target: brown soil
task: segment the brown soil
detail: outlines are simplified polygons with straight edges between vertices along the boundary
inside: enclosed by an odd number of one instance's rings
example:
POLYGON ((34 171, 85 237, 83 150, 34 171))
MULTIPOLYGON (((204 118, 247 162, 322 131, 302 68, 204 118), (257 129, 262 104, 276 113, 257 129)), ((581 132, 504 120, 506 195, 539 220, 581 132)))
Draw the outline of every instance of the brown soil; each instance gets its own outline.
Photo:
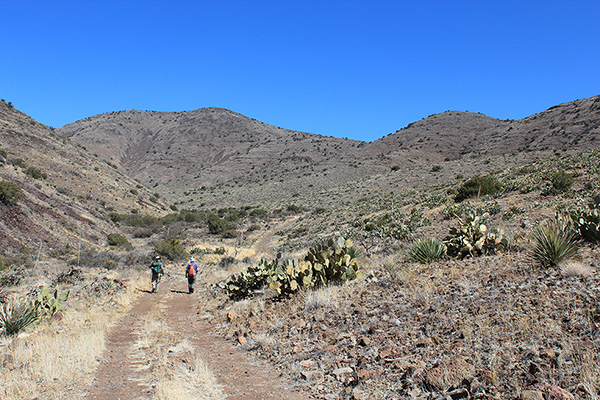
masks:
POLYGON ((249 356, 249 354, 213 334, 211 326, 197 311, 197 305, 193 297, 184 292, 187 284, 183 281, 166 280, 162 283, 158 293, 143 293, 127 314, 122 317, 111 331, 107 339, 107 347, 102 357, 93 382, 86 397, 91 400, 140 399, 154 398, 156 390, 147 371, 136 367, 136 359, 128 356, 129 351, 138 337, 137 332, 145 316, 157 302, 165 303, 164 316, 170 329, 183 339, 189 340, 199 352, 224 390, 228 399, 261 400, 301 400, 307 398, 286 385, 273 368, 249 356))

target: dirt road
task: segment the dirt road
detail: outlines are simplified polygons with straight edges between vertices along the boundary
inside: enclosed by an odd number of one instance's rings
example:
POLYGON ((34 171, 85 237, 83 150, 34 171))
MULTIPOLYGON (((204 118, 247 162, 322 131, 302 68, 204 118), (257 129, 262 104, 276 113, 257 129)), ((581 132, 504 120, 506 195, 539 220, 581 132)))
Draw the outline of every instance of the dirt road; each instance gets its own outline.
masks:
MULTIPOLYGON (((188 295, 185 291, 185 281, 164 280, 157 294, 143 292, 129 312, 118 321, 107 338, 107 347, 102 357, 93 382, 86 397, 90 400, 110 400, 153 399, 158 398, 158 393, 153 362, 135 355, 134 349, 141 339, 143 329, 148 320, 149 313, 156 312, 161 313, 157 317, 165 323, 177 343, 188 343, 204 361, 222 389, 218 398, 253 400, 304 400, 308 397, 289 388, 273 368, 258 360, 251 358, 247 352, 216 336, 212 331, 210 324, 197 313, 197 303, 194 295, 188 295)), ((190 363, 188 359, 182 356, 171 361, 169 365, 190 363)), ((208 399, 206 393, 189 399, 208 399)), ((151 353, 152 348, 143 350, 151 353)))

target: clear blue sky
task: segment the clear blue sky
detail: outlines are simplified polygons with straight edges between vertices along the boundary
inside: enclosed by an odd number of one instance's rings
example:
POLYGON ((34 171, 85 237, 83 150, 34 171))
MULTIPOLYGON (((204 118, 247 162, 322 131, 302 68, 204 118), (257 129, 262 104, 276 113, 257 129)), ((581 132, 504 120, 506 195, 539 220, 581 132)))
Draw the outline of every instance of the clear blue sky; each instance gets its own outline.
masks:
POLYGON ((600 94, 600 1, 569 0, 565 1, 492 1, 276 0, 146 1, 74 0, 0 0, 0 96, 42 123, 56 127, 99 113, 122 110, 186 111, 206 107, 222 107, 283 128, 369 141, 374 140, 431 114, 451 110, 469 110, 502 119, 519 119, 554 105, 600 94))

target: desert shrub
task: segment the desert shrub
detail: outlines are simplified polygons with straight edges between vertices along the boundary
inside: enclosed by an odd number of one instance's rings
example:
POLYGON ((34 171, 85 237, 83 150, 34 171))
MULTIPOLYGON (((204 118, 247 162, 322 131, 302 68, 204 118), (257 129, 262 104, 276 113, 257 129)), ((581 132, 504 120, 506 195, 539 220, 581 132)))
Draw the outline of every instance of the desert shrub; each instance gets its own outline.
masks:
POLYGON ((0 258, 0 271, 5 271, 8 267, 3 258, 1 256, 0 258))
POLYGON ((477 213, 472 213, 464 219, 459 218, 459 226, 450 228, 448 236, 444 239, 444 243, 447 247, 447 254, 451 257, 456 257, 461 258, 495 254, 504 251, 508 248, 508 241, 504 236, 503 230, 494 228, 489 229, 486 223, 477 213))
POLYGON ((257 208, 250 211, 249 214, 250 217, 259 218, 266 218, 268 214, 267 211, 261 208, 257 208))
POLYGON ((0 157, 4 158, 5 160, 8 156, 8 154, 6 150, 2 149, 0 149, 0 157))
POLYGON ((556 220, 542 223, 535 228, 532 234, 534 246, 531 252, 530 257, 533 263, 543 266, 556 266, 574 257, 578 250, 580 243, 576 234, 568 223, 563 219, 556 219, 556 220))
POLYGON ((34 179, 42 180, 43 179, 47 179, 48 175, 44 172, 37 168, 33 167, 28 167, 24 172, 26 173, 25 174, 33 178, 34 179))
POLYGON ((134 230, 132 234, 133 238, 147 238, 151 237, 153 233, 151 228, 138 228, 134 230))
POLYGON ((399 170, 402 168, 398 165, 395 165, 391 167, 391 171, 395 171, 394 172, 399 170))
POLYGON ((225 248, 221 247, 217 247, 216 249, 215 247, 214 253, 217 254, 222 255, 226 253, 226 252, 225 248))
POLYGON ((133 247, 126 237, 119 233, 110 233, 107 237, 107 241, 109 245, 109 246, 120 247, 130 250, 134 248, 133 247))
POLYGON ((88 268, 102 268, 112 270, 119 267, 119 256, 111 252, 106 251, 100 252, 96 252, 92 249, 88 249, 90 250, 82 251, 79 257, 75 257, 70 260, 69 264, 73 266, 77 265, 78 266, 88 268))
POLYGON ((502 184, 492 175, 483 176, 476 175, 465 182, 459 187, 456 195, 455 196, 455 200, 457 203, 466 199, 476 197, 482 195, 488 195, 492 196, 498 194, 502 189, 502 184))
POLYGON ((231 256, 227 256, 220 259, 222 260, 219 261, 219 265, 221 268, 225 268, 235 263, 236 261, 237 260, 233 257, 231 256))
POLYGON ((442 166, 438 165, 433 165, 431 169, 431 172, 438 172, 442 170, 443 169, 442 166))
POLYGON ((39 316, 37 307, 32 302, 8 302, 10 303, 0 304, 0 333, 7 335, 15 335, 37 322, 39 316))
POLYGON ((171 260, 181 260, 189 257, 189 253, 186 251, 185 247, 182 242, 178 239, 174 238, 167 238, 153 243, 155 253, 160 255, 165 258, 171 260))
POLYGON ((178 207, 175 205, 170 205, 170 209, 173 211, 177 212, 178 211, 178 207))
POLYGON ((15 166, 19 167, 23 169, 27 168, 27 164, 23 159, 19 158, 9 159, 9 163, 15 166))
POLYGON ((23 189, 22 189, 17 185, 9 181, 3 180, 0 183, 0 201, 6 204, 16 204, 24 195, 23 189))
POLYGON ((425 264, 433 261, 442 259, 446 256, 447 248, 443 242, 435 238, 429 237, 427 238, 423 238, 413 244, 409 254, 409 259, 414 262, 425 264))
POLYGON ((563 192, 569 190, 572 186, 574 181, 572 175, 566 172, 562 171, 558 171, 552 175, 550 179, 552 183, 552 187, 555 191, 559 192, 563 192))
POLYGON ((139 192, 137 189, 133 188, 131 190, 130 188, 130 193, 136 196, 140 193, 139 192))
POLYGON ((210 214, 207 221, 208 229, 211 234, 222 234, 228 231, 235 229, 235 226, 230 222, 221 218, 214 214, 210 214))

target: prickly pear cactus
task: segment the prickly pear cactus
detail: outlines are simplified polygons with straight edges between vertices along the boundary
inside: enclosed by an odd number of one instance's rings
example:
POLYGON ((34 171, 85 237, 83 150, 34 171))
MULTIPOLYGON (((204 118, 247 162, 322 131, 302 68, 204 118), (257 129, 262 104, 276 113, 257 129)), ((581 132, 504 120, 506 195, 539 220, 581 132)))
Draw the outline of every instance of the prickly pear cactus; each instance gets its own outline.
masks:
POLYGON ((248 297, 254 291, 266 286, 275 291, 280 295, 293 293, 305 287, 311 287, 325 285, 331 282, 343 282, 355 279, 363 275, 358 266, 360 254, 353 246, 353 241, 339 238, 316 246, 310 249, 303 260, 282 260, 278 258, 270 262, 263 260, 260 264, 249 267, 241 273, 232 277, 226 282, 220 284, 230 297, 236 299, 248 297))
POLYGON ((450 228, 449 235, 445 238, 444 243, 447 247, 447 254, 451 257, 456 257, 461 258, 495 254, 506 250, 508 246, 508 241, 501 229, 494 228, 490 229, 482 218, 478 215, 474 213, 470 213, 464 220, 459 218, 460 226, 450 228))
POLYGON ((35 305, 41 313, 43 315, 49 318, 50 317, 63 309, 63 302, 67 300, 69 295, 68 291, 59 294, 58 287, 52 293, 47 287, 43 287, 38 295, 35 305))
POLYGON ((600 204, 594 202, 586 207, 578 207, 573 209, 568 213, 573 223, 574 228, 584 240, 592 242, 600 241, 600 204))

